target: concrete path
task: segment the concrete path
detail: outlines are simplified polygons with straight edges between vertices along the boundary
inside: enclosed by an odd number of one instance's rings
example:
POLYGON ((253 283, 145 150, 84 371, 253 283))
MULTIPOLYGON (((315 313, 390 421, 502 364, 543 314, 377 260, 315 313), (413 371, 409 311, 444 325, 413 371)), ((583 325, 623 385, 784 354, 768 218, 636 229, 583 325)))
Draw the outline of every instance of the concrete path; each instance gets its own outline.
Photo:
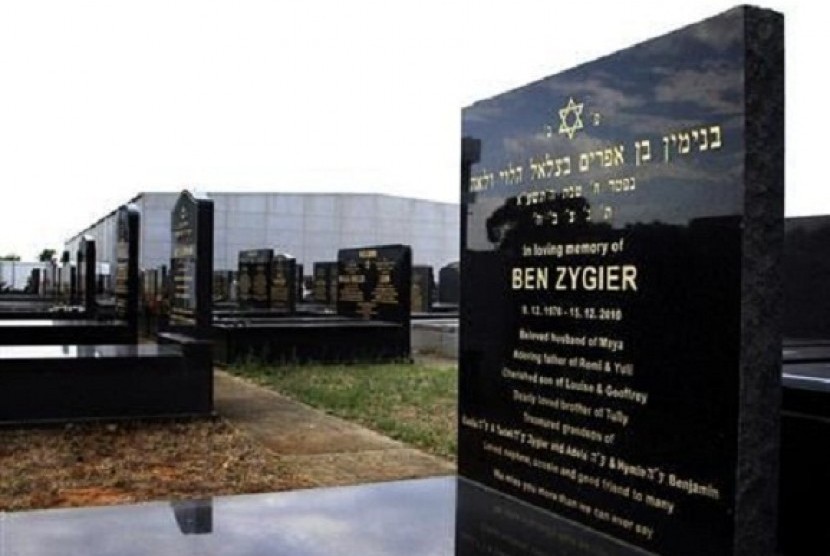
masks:
POLYGON ((215 409, 221 416, 279 456, 283 463, 296 467, 318 486, 331 486, 422 477, 455 473, 455 466, 451 463, 410 447, 363 427, 329 415, 263 387, 258 386, 220 370, 215 370, 215 409))

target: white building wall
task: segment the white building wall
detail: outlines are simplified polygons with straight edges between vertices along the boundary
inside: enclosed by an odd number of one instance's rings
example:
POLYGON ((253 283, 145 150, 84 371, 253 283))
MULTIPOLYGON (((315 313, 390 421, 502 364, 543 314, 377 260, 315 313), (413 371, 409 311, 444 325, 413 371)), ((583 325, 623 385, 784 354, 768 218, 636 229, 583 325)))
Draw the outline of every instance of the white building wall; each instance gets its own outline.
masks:
MULTIPOLYGON (((398 243, 412 245, 414 264, 430 264, 436 269, 459 258, 459 207, 455 204, 373 194, 225 193, 209 193, 214 202, 214 269, 236 269, 239 250, 267 247, 294 255, 309 273, 313 262, 335 260, 339 248, 398 243)), ((141 211, 141 230, 140 263, 143 268, 154 268, 169 264, 170 250, 170 212, 178 197, 178 193, 142 193, 134 201, 141 211)), ((111 213, 86 232, 96 238, 100 261, 115 262, 115 214, 111 213)), ((67 242, 73 258, 80 235, 67 242)))

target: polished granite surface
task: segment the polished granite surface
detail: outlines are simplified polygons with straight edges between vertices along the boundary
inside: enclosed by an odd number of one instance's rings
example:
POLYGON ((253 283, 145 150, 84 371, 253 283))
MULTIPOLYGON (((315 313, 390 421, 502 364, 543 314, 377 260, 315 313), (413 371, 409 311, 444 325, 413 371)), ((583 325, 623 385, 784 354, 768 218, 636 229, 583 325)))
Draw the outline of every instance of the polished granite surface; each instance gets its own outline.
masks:
POLYGON ((110 320, 104 320, 100 321, 92 320, 83 320, 51 319, 46 318, 42 319, 0 320, 0 327, 13 328, 18 328, 29 327, 34 328, 57 327, 102 327, 125 326, 124 321, 110 320))
POLYGON ((180 356, 182 352, 179 347, 171 345, 147 344, 124 344, 122 345, 48 345, 44 346, 30 345, 0 346, 0 359, 4 360, 17 359, 21 360, 26 359, 74 359, 140 357, 180 356))
POLYGON ((796 364, 785 364, 782 375, 782 383, 786 387, 804 390, 830 391, 830 362, 816 362, 796 364))
POLYGON ((455 478, 440 478, 362 486, 216 498, 188 508, 167 503, 155 503, 129 506, 40 511, 6 514, 0 526, 0 553, 4 556, 44 556, 74 554, 92 556, 181 556, 186 554, 225 555, 304 555, 315 556, 347 554, 362 555, 440 555, 453 553, 455 478))
POLYGON ((265 555, 312 556, 354 555, 367 556, 466 556, 496 554, 507 556, 546 555, 609 555, 622 556, 644 554, 603 537, 455 477, 433 478, 345 487, 226 497, 187 502, 164 502, 124 506, 50 510, 0 514, 0 555, 5 556, 46 556, 70 555, 100 556, 265 555))
POLYGON ((791 346, 785 345, 782 353, 784 362, 787 363, 813 362, 830 360, 830 346, 818 344, 811 345, 791 346))

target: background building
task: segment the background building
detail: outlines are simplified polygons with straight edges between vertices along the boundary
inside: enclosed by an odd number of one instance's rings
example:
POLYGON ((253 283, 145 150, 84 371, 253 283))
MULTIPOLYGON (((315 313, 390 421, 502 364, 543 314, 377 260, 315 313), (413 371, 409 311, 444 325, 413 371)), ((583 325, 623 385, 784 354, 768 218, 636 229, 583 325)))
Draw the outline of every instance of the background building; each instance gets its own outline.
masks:
MULTIPOLYGON (((305 273, 310 275, 313 262, 335 260, 339 248, 396 243, 412 246, 414 263, 432 265, 436 269, 459 258, 459 206, 455 204, 377 194, 263 193, 207 193, 214 202, 214 269, 237 269, 237 254, 242 249, 269 248, 292 254, 306 268, 305 273)), ((140 267, 146 269, 169 265, 170 251, 170 214, 179 193, 140 193, 129 202, 136 203, 141 212, 140 267)), ((64 249, 69 250, 74 260, 80 237, 86 233, 96 239, 98 261, 107 265, 115 262, 115 210, 65 242, 64 249)))

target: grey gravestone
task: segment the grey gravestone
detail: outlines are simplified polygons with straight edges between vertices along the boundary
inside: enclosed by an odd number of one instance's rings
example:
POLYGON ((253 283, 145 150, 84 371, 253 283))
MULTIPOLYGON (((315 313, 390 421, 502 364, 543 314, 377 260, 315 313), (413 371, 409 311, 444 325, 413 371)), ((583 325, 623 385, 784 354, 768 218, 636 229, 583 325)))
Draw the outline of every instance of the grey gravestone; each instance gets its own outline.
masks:
POLYGON ((116 257, 115 280, 116 317, 127 322, 134 343, 138 342, 139 284, 139 271, 138 266, 140 219, 139 209, 134 205, 130 204, 118 208, 116 230, 116 257))
POLYGON ((781 361, 779 258, 783 239, 783 17, 773 12, 742 6, 711 19, 473 105, 463 112, 462 211, 462 294, 460 311, 459 474, 654 553, 679 555, 770 555, 774 551, 781 361))
POLYGON ((271 308, 291 313, 295 312, 297 296, 297 287, 296 282, 297 276, 296 259, 286 254, 277 254, 273 259, 271 264, 270 281, 270 300, 271 308))
POLYGON ((166 277, 166 268, 162 268, 163 280, 167 278, 171 283, 169 326, 171 331, 205 339, 211 337, 212 315, 213 226, 213 202, 205 196, 184 191, 179 197, 171 214, 171 233, 172 253, 170 271, 170 278, 166 277))
POLYGON ((238 256, 238 299, 241 307, 253 309, 266 309, 270 307, 270 292, 269 285, 271 281, 271 265, 273 258, 273 250, 269 249, 241 250, 238 256))

